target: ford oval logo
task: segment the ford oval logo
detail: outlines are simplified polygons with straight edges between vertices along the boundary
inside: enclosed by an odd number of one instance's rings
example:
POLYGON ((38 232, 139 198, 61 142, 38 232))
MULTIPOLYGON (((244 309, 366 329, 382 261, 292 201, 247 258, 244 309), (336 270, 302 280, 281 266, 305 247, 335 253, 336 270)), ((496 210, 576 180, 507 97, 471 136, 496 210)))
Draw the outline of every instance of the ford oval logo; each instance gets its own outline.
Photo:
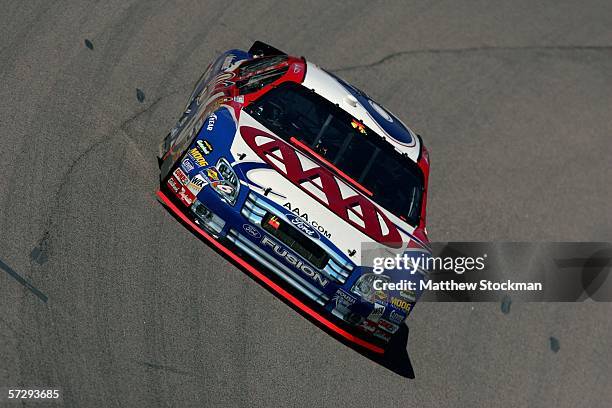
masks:
POLYGON ((243 224, 243 228, 245 232, 252 236, 252 237, 257 239, 261 237, 261 235, 257 228, 249 224, 243 224))
POLYGON ((317 231, 305 220, 299 216, 289 212, 286 216, 294 227, 310 237, 315 239, 319 239, 319 235, 317 231))

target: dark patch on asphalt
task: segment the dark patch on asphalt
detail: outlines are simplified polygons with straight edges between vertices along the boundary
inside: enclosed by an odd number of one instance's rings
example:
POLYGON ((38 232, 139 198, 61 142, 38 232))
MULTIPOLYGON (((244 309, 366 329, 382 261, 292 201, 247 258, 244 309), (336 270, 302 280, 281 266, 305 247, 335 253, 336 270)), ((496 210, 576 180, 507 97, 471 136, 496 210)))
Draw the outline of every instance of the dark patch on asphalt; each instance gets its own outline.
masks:
POLYGON ((85 46, 89 49, 92 50, 94 49, 94 45, 93 44, 89 39, 85 39, 84 42, 85 46))
POLYGON ((46 253, 43 249, 42 249, 38 247, 35 247, 32 251, 30 255, 32 259, 36 262, 41 265, 48 261, 48 257, 46 253))
POLYGON ((556 353, 560 350, 560 344, 558 339, 554 337, 551 336, 549 340, 550 340, 550 347, 553 352, 556 353))
POLYGON ((509 314, 512 302, 510 297, 508 296, 504 296, 504 297, 501 304, 501 311, 505 314, 509 314))
POLYGON ((137 98, 140 103, 143 103, 145 99, 145 95, 143 91, 141 89, 137 88, 136 90, 136 94, 137 98))
POLYGON ((48 297, 43 293, 35 287, 10 267, 2 261, 0 259, 0 269, 4 270, 6 273, 12 277, 23 286, 39 298, 42 302, 46 303, 48 301, 48 297))
POLYGON ((45 231, 41 239, 38 244, 38 246, 33 249, 30 254, 31 259, 41 265, 48 261, 48 252, 49 246, 48 242, 49 236, 49 232, 45 231))

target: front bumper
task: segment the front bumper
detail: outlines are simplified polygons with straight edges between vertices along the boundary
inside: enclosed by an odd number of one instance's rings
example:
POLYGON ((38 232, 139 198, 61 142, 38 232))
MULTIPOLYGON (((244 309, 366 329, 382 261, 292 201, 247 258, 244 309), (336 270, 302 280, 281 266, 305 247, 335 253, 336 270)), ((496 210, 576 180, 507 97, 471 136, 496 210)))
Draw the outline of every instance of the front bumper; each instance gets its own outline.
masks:
POLYGON ((169 210, 196 233, 207 240, 210 244, 230 258, 237 264, 276 294, 296 307, 302 312, 330 331, 352 344, 356 345, 376 354, 384 354, 385 348, 380 345, 362 338, 357 335, 350 332, 350 328, 344 322, 327 312, 324 315, 317 310, 304 302, 281 286, 218 240, 210 233, 206 231, 180 209, 177 205, 164 191, 160 190, 157 195, 161 203, 166 206, 169 210))

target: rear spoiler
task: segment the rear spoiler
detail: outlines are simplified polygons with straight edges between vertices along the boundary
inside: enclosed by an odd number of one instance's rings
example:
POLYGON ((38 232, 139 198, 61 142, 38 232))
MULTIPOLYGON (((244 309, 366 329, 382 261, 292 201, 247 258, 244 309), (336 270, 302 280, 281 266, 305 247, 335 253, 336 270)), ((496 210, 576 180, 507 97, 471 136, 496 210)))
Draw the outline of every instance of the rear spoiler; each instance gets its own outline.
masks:
POLYGON ((248 53, 254 56, 268 56, 283 55, 287 55, 286 53, 261 41, 255 41, 248 51, 248 53))

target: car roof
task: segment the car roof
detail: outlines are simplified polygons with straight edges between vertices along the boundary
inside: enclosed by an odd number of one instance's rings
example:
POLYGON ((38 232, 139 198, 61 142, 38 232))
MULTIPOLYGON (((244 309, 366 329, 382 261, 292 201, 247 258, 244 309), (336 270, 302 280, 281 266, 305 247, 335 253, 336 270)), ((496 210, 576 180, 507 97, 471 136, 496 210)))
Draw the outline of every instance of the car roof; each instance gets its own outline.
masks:
POLYGON ((337 105, 384 138, 398 151, 405 154, 414 161, 418 160, 422 144, 416 134, 394 115, 361 91, 340 78, 324 70, 310 62, 306 62, 306 73, 302 85, 312 90, 324 98, 337 105))

